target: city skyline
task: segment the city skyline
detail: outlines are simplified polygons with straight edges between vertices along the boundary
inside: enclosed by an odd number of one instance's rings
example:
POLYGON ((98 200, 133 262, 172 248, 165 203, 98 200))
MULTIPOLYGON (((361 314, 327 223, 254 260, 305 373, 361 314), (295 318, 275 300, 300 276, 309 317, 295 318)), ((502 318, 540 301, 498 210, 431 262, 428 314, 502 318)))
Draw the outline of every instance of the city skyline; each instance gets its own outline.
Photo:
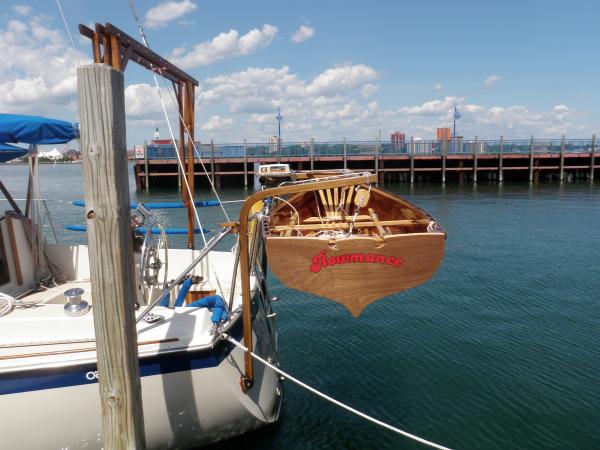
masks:
MULTIPOLYGON (((243 2, 228 5, 196 0, 137 1, 137 11, 153 49, 182 67, 200 81, 196 104, 197 139, 236 142, 246 138, 265 141, 278 133, 276 116, 280 107, 282 140, 361 138, 389 137, 395 131, 434 140, 438 128, 452 127, 454 107, 461 113, 456 132, 464 136, 526 138, 532 135, 543 137, 587 137, 600 130, 600 97, 597 78, 599 62, 586 56, 595 54, 593 18, 600 10, 593 2, 556 3, 528 2, 525 6, 515 2, 485 5, 469 1, 420 5, 380 2, 371 6, 356 2, 303 3, 284 6, 270 0, 251 5, 243 2), (577 32, 558 32, 551 25, 571 22, 578 22, 577 32)), ((0 5, 0 45, 7 51, 0 67, 0 111, 39 114, 70 120, 77 119, 75 65, 90 62, 90 44, 77 33, 77 24, 109 21, 138 38, 137 28, 126 1, 109 0, 101 6, 89 1, 61 0, 74 48, 70 43, 56 3, 31 0, 0 5)), ((169 133, 151 73, 129 66, 126 75, 126 100, 129 145, 151 139, 156 126, 164 139, 169 133)), ((177 119, 168 91, 162 92, 173 122, 177 119)))

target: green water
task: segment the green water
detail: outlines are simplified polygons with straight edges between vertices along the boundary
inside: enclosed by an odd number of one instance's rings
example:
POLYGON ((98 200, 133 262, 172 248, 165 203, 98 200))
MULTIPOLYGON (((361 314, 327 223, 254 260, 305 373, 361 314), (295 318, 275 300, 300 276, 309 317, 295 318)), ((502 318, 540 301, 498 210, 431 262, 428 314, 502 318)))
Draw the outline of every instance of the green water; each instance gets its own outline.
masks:
MULTIPOLYGON (((293 291, 272 280, 270 292, 281 300, 275 305, 280 336, 281 368, 336 398, 407 431, 452 448, 514 449, 600 449, 600 244, 598 234, 600 223, 600 186, 584 184, 521 184, 464 186, 428 184, 410 186, 403 184, 385 186, 427 209, 448 232, 445 261, 433 279, 419 288, 372 303, 357 320, 335 303, 293 291)), ((287 382, 284 406, 280 422, 223 445, 217 448, 286 449, 333 448, 425 448, 336 408, 287 382)), ((82 223, 82 211, 64 202, 81 197, 81 175, 79 165, 41 167, 41 185, 56 224, 82 223)), ((24 197, 26 167, 1 165, 0 177, 17 198, 24 197)), ((209 228, 224 220, 218 208, 200 210, 209 228)), ((169 225, 183 225, 185 212, 176 210, 163 217, 169 225)), ((245 193, 241 188, 222 191, 224 200, 240 199, 245 193)), ((84 235, 61 231, 60 239, 83 243, 84 235)), ((175 191, 154 192, 150 199, 176 199, 175 191)), ((234 216, 240 205, 232 202, 226 208, 234 216)), ((199 196, 210 199, 208 191, 199 196)), ((173 244, 184 245, 181 238, 173 244)))

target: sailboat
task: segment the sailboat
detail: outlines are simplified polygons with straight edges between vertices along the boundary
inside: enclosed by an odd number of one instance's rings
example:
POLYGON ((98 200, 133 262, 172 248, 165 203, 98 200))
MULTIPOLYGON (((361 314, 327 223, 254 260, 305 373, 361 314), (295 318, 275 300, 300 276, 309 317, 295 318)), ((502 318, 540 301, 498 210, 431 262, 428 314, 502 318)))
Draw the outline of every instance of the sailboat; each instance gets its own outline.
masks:
MULTIPOLYGON (((200 250, 167 248, 164 230, 155 237, 149 228, 139 252, 135 252, 137 297, 129 300, 136 309, 139 362, 143 399, 147 448, 190 448, 235 436, 278 419, 282 395, 279 376, 274 371, 258 367, 253 373, 253 389, 240 389, 240 378, 243 373, 244 355, 240 350, 219 339, 215 331, 217 325, 230 336, 243 342, 241 281, 236 276, 236 255, 229 251, 217 251, 213 248, 231 233, 231 228, 223 228, 200 250), (211 297, 211 310, 195 306, 194 302, 211 297), (218 291, 220 302, 213 299, 218 291)), ((0 400, 3 448, 26 449, 53 448, 102 448, 102 441, 95 340, 93 319, 95 299, 91 295, 89 253, 87 245, 46 244, 35 221, 22 212, 6 190, 14 209, 0 216, 0 400)), ((76 128, 71 123, 36 117, 0 115, 0 139, 33 144, 77 138, 76 128), (33 130, 36 137, 27 137, 19 129, 33 130)), ((270 301, 264 289, 259 289, 259 276, 248 278, 254 311, 253 317, 254 351, 275 362, 277 357, 275 325, 272 321, 270 301)), ((27 204, 36 204, 32 196, 27 204)))

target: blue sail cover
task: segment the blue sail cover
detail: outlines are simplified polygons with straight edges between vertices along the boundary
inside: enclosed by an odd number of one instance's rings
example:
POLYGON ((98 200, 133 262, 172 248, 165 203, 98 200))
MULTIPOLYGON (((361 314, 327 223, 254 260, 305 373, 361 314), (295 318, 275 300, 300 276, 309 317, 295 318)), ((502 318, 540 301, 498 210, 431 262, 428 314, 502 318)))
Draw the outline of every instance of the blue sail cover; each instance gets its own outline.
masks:
POLYGON ((23 148, 7 144, 0 143, 0 163, 6 162, 16 158, 18 158, 28 153, 28 149, 23 149, 23 148))
POLYGON ((79 137, 79 128, 78 124, 55 119, 51 119, 37 116, 18 115, 10 114, 0 114, 0 142, 18 142, 30 144, 56 144, 65 143, 71 140, 79 137))

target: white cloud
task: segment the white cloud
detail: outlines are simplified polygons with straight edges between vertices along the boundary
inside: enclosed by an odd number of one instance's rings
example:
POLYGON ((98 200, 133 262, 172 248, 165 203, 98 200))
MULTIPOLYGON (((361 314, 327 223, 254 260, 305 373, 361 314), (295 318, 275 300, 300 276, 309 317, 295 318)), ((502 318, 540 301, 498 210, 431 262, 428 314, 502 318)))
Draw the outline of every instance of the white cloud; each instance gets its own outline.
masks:
POLYGON ((201 126, 201 130, 210 132, 211 131, 225 130, 229 128, 233 125, 233 119, 229 118, 222 118, 217 115, 211 117, 201 126))
POLYGON ((495 84, 502 80, 502 77, 498 75, 490 75, 485 79, 484 84, 483 82, 484 87, 490 87, 495 84))
POLYGON ((433 90, 435 91, 439 91, 443 89, 443 87, 441 83, 437 83, 433 86, 433 90))
POLYGON ((306 25, 303 25, 299 27, 299 28, 294 34, 291 39, 293 43, 300 43, 305 41, 313 37, 315 30, 314 28, 306 25))
MULTIPOLYGON (((249 68, 243 71, 210 78, 203 81, 205 88, 200 94, 200 100, 204 107, 203 112, 210 116, 219 111, 220 120, 225 118, 221 112, 224 107, 228 107, 230 116, 235 118, 235 132, 239 139, 243 137, 264 139, 275 133, 277 108, 281 107, 285 118, 282 124, 282 133, 289 139, 303 139, 311 135, 324 136, 333 130, 352 136, 362 130, 375 136, 377 129, 376 117, 380 110, 377 102, 366 103, 362 100, 364 92, 374 92, 378 87, 368 82, 378 77, 376 69, 363 65, 347 65, 327 69, 310 81, 302 79, 290 71, 290 67, 272 68, 249 68)), ((228 139, 233 139, 231 130, 227 132, 228 139)))
POLYGON ((233 30, 221 33, 209 41, 205 41, 198 44, 192 49, 187 52, 185 47, 174 48, 171 59, 174 63, 186 68, 212 64, 217 61, 230 57, 240 55, 246 55, 254 52, 269 45, 276 36, 278 31, 277 27, 268 24, 264 24, 262 30, 254 29, 244 35, 240 36, 237 30, 233 30))
POLYGON ((30 13, 32 8, 28 5, 24 5, 16 4, 17 5, 13 5, 13 10, 17 15, 24 16, 28 16, 30 13))
POLYGON ((399 113, 410 115, 439 115, 450 112, 458 104, 464 101, 464 97, 446 97, 443 99, 438 99, 429 101, 422 104, 408 107, 403 107, 399 109, 399 113))
POLYGON ((197 8, 196 4, 189 0, 184 0, 178 1, 174 0, 170 0, 161 3, 146 12, 145 20, 146 26, 150 28, 157 28, 165 26, 170 22, 183 16, 191 12, 197 8))
POLYGON ((66 111, 74 109, 76 93, 76 62, 84 63, 90 60, 83 53, 72 49, 64 37, 64 33, 47 26, 48 19, 44 17, 29 16, 21 20, 10 20, 4 25, 0 26, 0 46, 3 52, 3 57, 0 61, 0 111, 60 115, 71 114, 66 111))
POLYGON ((329 69, 317 76, 306 88, 307 92, 312 95, 334 94, 340 92, 346 92, 358 87, 369 81, 372 81, 378 78, 378 74, 376 70, 366 65, 358 64, 360 65, 348 65, 329 69))
POLYGON ((379 86, 372 84, 365 84, 361 90, 361 93, 364 98, 368 98, 379 89, 379 86))

